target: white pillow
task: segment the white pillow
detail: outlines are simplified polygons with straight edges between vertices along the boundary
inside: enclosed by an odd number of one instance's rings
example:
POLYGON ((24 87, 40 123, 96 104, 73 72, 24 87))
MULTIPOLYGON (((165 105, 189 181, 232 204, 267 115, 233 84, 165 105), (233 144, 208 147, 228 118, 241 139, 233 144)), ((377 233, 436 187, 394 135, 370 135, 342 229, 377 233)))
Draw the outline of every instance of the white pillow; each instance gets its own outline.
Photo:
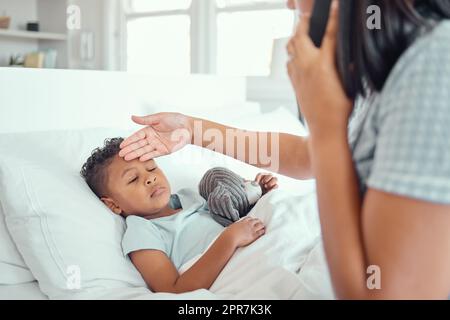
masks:
POLYGON ((36 280, 26 265, 16 246, 11 238, 10 234, 5 225, 5 218, 1 203, 0 204, 0 285, 14 285, 31 282, 36 280))
POLYGON ((85 133, 75 132, 34 133, 2 136, 0 165, 1 179, 1 200, 5 210, 6 223, 11 235, 26 263, 39 282, 41 290, 51 298, 69 298, 96 288, 121 288, 129 286, 145 286, 144 281, 128 259, 123 256, 121 248, 121 239, 124 228, 123 218, 114 215, 96 198, 79 175, 81 165, 95 146, 101 145, 104 138, 119 135, 108 130, 89 130, 85 133), (79 282, 82 290, 76 290, 79 282))

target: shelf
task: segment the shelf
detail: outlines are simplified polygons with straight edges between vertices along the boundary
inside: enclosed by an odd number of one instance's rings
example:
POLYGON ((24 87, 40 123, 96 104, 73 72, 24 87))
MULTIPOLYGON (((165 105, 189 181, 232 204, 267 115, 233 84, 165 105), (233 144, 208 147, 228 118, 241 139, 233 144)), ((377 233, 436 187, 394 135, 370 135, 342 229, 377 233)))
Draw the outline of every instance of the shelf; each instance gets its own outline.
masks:
POLYGON ((24 31, 18 30, 0 29, 0 37, 20 38, 25 39, 49 40, 59 41, 63 41, 67 40, 67 35, 63 34, 55 33, 42 32, 24 31))

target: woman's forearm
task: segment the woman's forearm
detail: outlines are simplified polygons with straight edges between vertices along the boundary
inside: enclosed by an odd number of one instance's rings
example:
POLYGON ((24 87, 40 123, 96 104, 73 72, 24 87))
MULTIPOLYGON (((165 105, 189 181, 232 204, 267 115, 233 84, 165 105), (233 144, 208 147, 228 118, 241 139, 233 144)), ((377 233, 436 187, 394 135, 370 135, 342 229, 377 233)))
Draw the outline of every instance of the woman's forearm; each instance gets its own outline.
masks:
POLYGON ((254 166, 298 179, 313 179, 309 154, 308 143, 308 138, 283 133, 263 132, 253 132, 230 127, 210 121, 197 118, 190 118, 191 128, 193 128, 191 145, 192 144, 226 155, 254 166))
POLYGON ((361 225, 361 202, 356 174, 345 132, 339 137, 317 138, 311 137, 310 153, 316 180, 319 208, 324 244, 330 272, 337 297, 347 299, 364 297, 366 291, 366 266, 361 225))
POLYGON ((232 256, 237 248, 237 247, 232 238, 228 236, 226 232, 223 232, 195 264, 180 276, 178 278, 174 285, 174 293, 181 293, 201 289, 209 289, 232 256))

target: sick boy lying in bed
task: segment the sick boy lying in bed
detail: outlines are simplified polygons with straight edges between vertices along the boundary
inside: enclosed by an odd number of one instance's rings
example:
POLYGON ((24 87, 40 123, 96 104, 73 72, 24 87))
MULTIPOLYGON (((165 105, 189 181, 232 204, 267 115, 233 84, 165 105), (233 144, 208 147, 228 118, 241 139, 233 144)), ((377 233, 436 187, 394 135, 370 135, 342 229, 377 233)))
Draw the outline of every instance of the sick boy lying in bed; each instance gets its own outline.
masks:
MULTIPOLYGON (((181 293, 201 289, 209 289, 231 257, 238 248, 247 246, 255 241, 265 233, 265 226, 259 219, 246 217, 225 228, 213 219, 209 213, 204 199, 194 190, 184 189, 172 195, 170 185, 165 176, 154 160, 143 162, 136 160, 129 162, 118 156, 123 138, 106 139, 104 147, 95 149, 83 167, 81 173, 91 189, 111 211, 125 218, 127 226, 122 243, 124 255, 128 255, 150 289, 155 292, 181 293), (188 270, 181 274, 178 272, 184 263, 205 252, 188 270)), ((269 174, 258 174, 257 179, 264 194, 277 187, 277 179, 269 174)))

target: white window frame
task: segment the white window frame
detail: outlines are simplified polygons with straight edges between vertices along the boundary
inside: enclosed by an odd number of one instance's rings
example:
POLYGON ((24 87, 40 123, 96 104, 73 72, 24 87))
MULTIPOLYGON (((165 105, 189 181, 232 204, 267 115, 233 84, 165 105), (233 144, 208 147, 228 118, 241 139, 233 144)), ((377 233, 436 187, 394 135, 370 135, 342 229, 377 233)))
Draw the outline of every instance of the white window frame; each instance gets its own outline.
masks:
MULTIPOLYGON (((127 21, 134 18, 176 15, 189 15, 191 22, 191 73, 212 74, 217 74, 217 18, 220 13, 227 12, 258 11, 280 9, 286 8, 285 1, 278 3, 264 2, 221 8, 218 7, 215 0, 192 0, 191 6, 187 9, 150 12, 128 13, 122 5, 121 32, 121 57, 120 61, 121 69, 125 72, 127 65, 127 38, 126 34, 127 26, 127 21)), ((285 104, 295 104, 295 99, 292 93, 292 89, 288 81, 275 81, 269 77, 263 76, 247 76, 248 92, 248 99, 263 102, 266 101, 281 101, 285 104)))
MULTIPOLYGON (((129 12, 122 6, 122 14, 123 18, 122 23, 123 45, 121 69, 125 71, 127 62, 126 51, 127 40, 126 27, 128 21, 132 19, 147 17, 169 16, 178 15, 186 15, 190 16, 191 24, 191 73, 196 73, 215 74, 217 70, 216 52, 217 50, 217 18, 220 13, 229 12, 256 11, 280 9, 285 9, 285 2, 275 3, 266 3, 262 2, 252 4, 221 8, 217 7, 215 0, 192 0, 191 6, 186 9, 161 11, 143 12, 129 12)), ((130 0, 124 0, 125 3, 130 0)))

